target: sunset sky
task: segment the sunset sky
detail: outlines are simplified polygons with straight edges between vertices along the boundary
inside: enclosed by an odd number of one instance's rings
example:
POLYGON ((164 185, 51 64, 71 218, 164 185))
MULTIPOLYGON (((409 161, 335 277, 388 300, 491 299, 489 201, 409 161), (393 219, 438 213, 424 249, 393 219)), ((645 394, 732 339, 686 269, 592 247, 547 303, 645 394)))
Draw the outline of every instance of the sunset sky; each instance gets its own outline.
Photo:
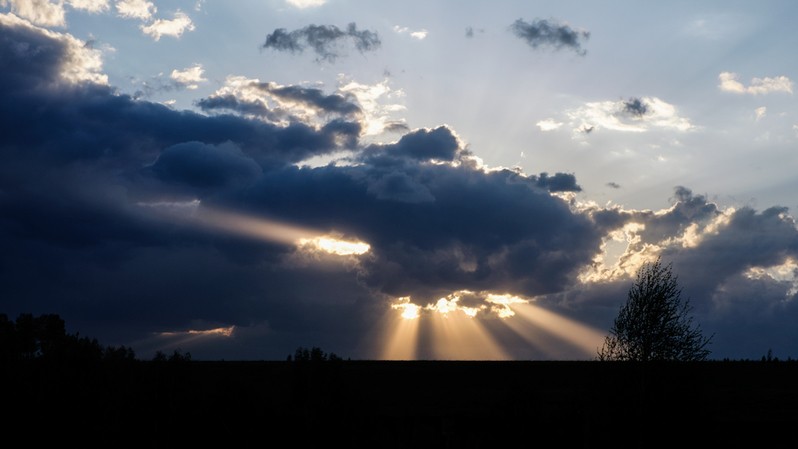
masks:
POLYGON ((671 265, 697 325, 712 338, 710 358, 798 357, 798 107, 793 80, 798 79, 798 3, 791 1, 557 1, 425 1, 381 2, 354 0, 0 0, 0 314, 59 313, 70 331, 97 338, 102 344, 130 346, 141 359, 178 349, 200 360, 283 359, 298 347, 317 347, 351 359, 581 360, 594 358, 643 262, 658 259, 671 265))

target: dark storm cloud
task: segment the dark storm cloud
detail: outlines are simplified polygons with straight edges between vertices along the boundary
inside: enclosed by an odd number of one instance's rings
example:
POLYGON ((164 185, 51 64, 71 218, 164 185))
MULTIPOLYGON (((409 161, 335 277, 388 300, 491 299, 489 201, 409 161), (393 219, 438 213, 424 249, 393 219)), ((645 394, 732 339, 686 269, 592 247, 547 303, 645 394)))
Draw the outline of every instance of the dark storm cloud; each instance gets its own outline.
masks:
POLYGON ((238 147, 231 143, 227 143, 219 145, 210 145, 199 142, 186 142, 167 147, 160 154, 151 169, 155 176, 168 182, 173 182, 201 188, 222 188, 252 182, 261 174, 261 168, 250 158, 245 155, 238 147))
MULTIPOLYGON (((362 278, 372 288, 387 294, 430 300, 443 292, 463 289, 512 291, 525 294, 543 293, 563 287, 576 269, 589 261, 600 243, 600 237, 589 220, 571 212, 566 202, 550 195, 547 190, 538 186, 538 179, 531 179, 509 170, 485 172, 467 165, 429 164, 410 158, 395 164, 381 164, 385 160, 374 156, 368 163, 349 167, 330 166, 308 169, 290 167, 266 174, 257 187, 247 192, 247 201, 298 218, 295 204, 304 204, 302 215, 310 226, 338 229, 357 236, 372 245, 371 257, 364 260, 362 278)), ((429 133, 420 133, 412 141, 419 146, 437 140, 429 133)), ((381 149, 387 153, 396 149, 387 146, 381 149)))
POLYGON ((271 121, 277 121, 287 117, 285 111, 279 110, 275 110, 258 101, 243 100, 231 94, 215 95, 197 100, 195 104, 204 111, 208 112, 220 110, 234 112, 244 115, 253 115, 266 118, 271 121))
POLYGON ((557 50, 563 48, 567 48, 573 50, 582 56, 587 52, 582 47, 583 42, 587 40, 590 36, 589 32, 575 29, 566 24, 559 23, 552 20, 538 19, 531 22, 527 22, 521 19, 517 19, 510 27, 510 30, 518 37, 527 42, 532 48, 545 47, 552 47, 557 50))
POLYGON ((389 158, 408 158, 418 160, 428 160, 432 159, 444 161, 452 161, 460 148, 460 144, 455 136, 445 125, 431 130, 421 129, 405 134, 396 144, 375 145, 367 149, 363 158, 367 160, 372 157, 380 159, 389 158))
POLYGON ((273 83, 261 83, 259 87, 279 98, 286 100, 292 100, 329 113, 335 113, 345 115, 353 115, 361 113, 361 109, 353 102, 341 95, 337 94, 325 95, 321 89, 303 87, 294 85, 286 86, 278 86, 273 83))
POLYGON ((287 51, 293 53, 302 53, 308 46, 317 54, 318 60, 335 61, 340 55, 338 51, 342 41, 351 40, 357 50, 361 52, 373 51, 379 48, 381 44, 380 38, 376 32, 368 30, 357 30, 356 23, 350 23, 344 31, 333 25, 310 25, 290 32, 283 28, 278 28, 268 35, 261 47, 281 51, 287 51))
MULTIPOLYGON (((32 28, 0 27, 0 94, 0 120, 8 126, 0 144, 0 229, 0 283, 10 316, 23 312, 55 312, 84 327, 80 331, 110 344, 129 343, 157 331, 233 325, 263 329, 273 345, 282 344, 279 357, 299 344, 314 345, 317 330, 330 330, 341 338, 327 341, 326 349, 345 354, 376 313, 385 312, 384 294, 401 294, 429 298, 444 289, 499 289, 528 293, 556 290, 568 283, 573 272, 592 257, 601 239, 590 222, 548 191, 574 188, 573 176, 558 174, 526 177, 513 171, 485 171, 472 161, 453 131, 445 127, 409 132, 393 144, 369 146, 354 166, 297 167, 292 164, 311 156, 346 148, 356 150, 361 125, 339 118, 313 128, 300 122, 281 127, 232 115, 206 116, 133 99, 106 86, 87 82, 71 83, 60 78, 60 68, 72 62, 67 43, 32 28), (153 212, 161 209, 202 212, 208 207, 277 220, 321 232, 338 232, 370 243, 372 251, 356 265, 297 257, 293 245, 190 226, 190 221, 170 221, 153 212), (347 320, 328 320, 343 313, 347 320)), ((340 116, 357 113, 347 102, 311 89, 272 89, 283 99, 315 106, 340 116)), ((215 100, 234 109, 241 107, 227 98, 215 100)))
POLYGON ((571 174, 557 173, 551 177, 546 173, 541 173, 537 179, 537 185, 551 192, 578 192, 582 190, 580 186, 576 182, 575 176, 571 174))
POLYGON ((641 117, 649 112, 647 104, 639 98, 631 98, 623 102, 623 107, 624 112, 635 117, 641 117))

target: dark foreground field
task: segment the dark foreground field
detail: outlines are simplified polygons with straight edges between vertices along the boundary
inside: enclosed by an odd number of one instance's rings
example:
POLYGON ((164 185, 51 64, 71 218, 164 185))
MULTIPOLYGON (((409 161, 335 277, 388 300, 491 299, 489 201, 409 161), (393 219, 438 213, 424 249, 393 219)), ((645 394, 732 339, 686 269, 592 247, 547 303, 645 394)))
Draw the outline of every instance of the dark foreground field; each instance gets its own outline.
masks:
POLYGON ((68 447, 324 447, 420 448, 579 447, 784 447, 798 446, 798 362, 704 362, 692 364, 633 364, 602 362, 395 362, 349 361, 299 362, 139 362, 83 365, 35 363, 3 367, 3 426, 7 442, 16 434, 38 448, 50 441, 68 447))

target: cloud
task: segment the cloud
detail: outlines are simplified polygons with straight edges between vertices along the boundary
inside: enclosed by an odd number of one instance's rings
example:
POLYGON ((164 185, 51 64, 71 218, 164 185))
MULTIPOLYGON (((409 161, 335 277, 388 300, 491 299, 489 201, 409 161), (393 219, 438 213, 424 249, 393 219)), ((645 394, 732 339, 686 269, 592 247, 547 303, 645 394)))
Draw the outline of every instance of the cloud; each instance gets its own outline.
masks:
POLYGON ((171 73, 170 78, 181 85, 185 86, 188 89, 193 90, 199 88, 198 83, 208 81, 203 76, 204 70, 201 64, 196 64, 191 67, 181 70, 174 69, 171 73))
POLYGON ((590 36, 589 32, 572 28, 570 25, 557 22, 553 20, 545 20, 537 19, 531 22, 527 22, 521 19, 517 19, 510 27, 510 30, 518 37, 527 42, 527 44, 536 49, 540 47, 551 47, 557 50, 564 48, 568 48, 581 55, 586 54, 586 50, 582 49, 583 42, 587 40, 590 36))
POLYGON ((312 8, 321 6, 325 4, 327 0, 286 0, 286 3, 297 8, 302 9, 312 8))
MULTIPOLYGON (((790 347, 798 337, 796 300, 798 228, 785 207, 725 209, 686 187, 675 187, 669 207, 661 210, 630 210, 611 205, 581 204, 573 194, 582 190, 574 174, 526 174, 519 170, 485 168, 453 129, 445 125, 407 130, 391 142, 363 142, 358 139, 364 106, 339 90, 330 94, 310 85, 285 85, 242 78, 226 83, 230 99, 268 98, 262 110, 316 110, 313 119, 273 123, 257 115, 179 111, 120 93, 101 78, 101 61, 88 70, 85 62, 96 54, 72 36, 43 29, 13 15, 0 15, 0 119, 5 129, 0 144, 0 286, 6 314, 51 310, 104 343, 130 345, 144 358, 196 330, 236 329, 182 344, 196 359, 284 359, 286 351, 322 339, 326 349, 355 358, 376 356, 363 347, 384 316, 402 311, 392 308, 399 298, 425 313, 475 313, 473 321, 493 330, 500 314, 528 305, 595 328, 608 329, 641 263, 659 255, 672 264, 685 295, 690 297, 702 329, 715 334, 713 357, 759 357, 764 348, 790 347), (297 162, 346 150, 349 160, 312 167, 297 162)), ((610 112, 625 124, 652 127, 662 117, 662 105, 647 96, 611 102, 610 112)), ((526 343, 505 348, 510 357, 551 357, 550 353, 526 343)))
POLYGON ((632 116, 641 117, 645 115, 649 112, 649 107, 644 101, 639 98, 631 98, 623 103, 624 111, 632 116))
POLYGON ((0 6, 5 7, 10 6, 11 12, 38 25, 45 26, 65 26, 65 11, 62 2, 52 3, 48 0, 0 0, 0 6))
POLYGON ((561 127, 564 124, 551 119, 547 119, 536 122, 536 125, 543 131, 550 131, 555 130, 561 127))
POLYGON ((379 48, 381 44, 378 34, 373 31, 366 30, 358 31, 355 23, 350 23, 344 31, 333 25, 309 25, 303 28, 289 32, 283 28, 275 29, 271 34, 267 35, 266 41, 262 44, 261 48, 268 48, 278 51, 287 51, 293 53, 302 53, 308 46, 316 53, 318 61, 334 61, 340 56, 339 49, 341 42, 349 40, 353 43, 356 49, 362 53, 368 51, 373 51, 379 48))
POLYGON ((679 116, 676 107, 656 97, 642 97, 616 101, 590 102, 579 108, 566 112, 575 131, 586 132, 602 129, 623 132, 644 132, 655 129, 665 129, 683 132, 691 130, 695 127, 687 118, 679 116))
POLYGON ((155 20, 148 25, 142 25, 141 30, 146 34, 150 36, 157 42, 163 36, 180 37, 185 31, 193 31, 195 27, 190 18, 184 13, 178 10, 174 15, 174 18, 170 20, 164 19, 159 19, 155 20))
POLYGON ((118 0, 115 5, 119 16, 127 18, 139 19, 145 21, 149 21, 157 11, 157 9, 153 2, 146 0, 118 0))
POLYGON ((11 12, 40 26, 53 26, 62 27, 66 25, 66 12, 64 6, 67 5, 75 9, 96 13, 104 11, 108 9, 108 0, 69 0, 63 1, 37 0, 0 0, 0 7, 10 7, 11 12))
MULTIPOLYGON (((362 112, 354 97, 345 93, 326 94, 318 88, 294 85, 282 85, 239 76, 231 76, 226 79, 224 86, 209 97, 198 100, 195 104, 207 112, 220 111, 234 112, 246 116, 255 116, 262 120, 283 126, 298 122, 317 127, 324 127, 332 117, 344 120, 360 120, 362 112)), ((360 129, 359 125, 350 130, 352 137, 356 136, 360 129)))
POLYGON ((257 163, 249 157, 235 144, 228 142, 216 145, 199 142, 185 142, 164 148, 160 153, 154 163, 148 168, 158 179, 168 182, 203 189, 212 188, 216 189, 244 185, 254 181, 260 175, 261 170, 257 163))
POLYGON ((719 76, 719 88, 723 91, 742 94, 761 95, 776 92, 783 92, 792 94, 792 82, 787 76, 780 76, 773 78, 753 78, 749 86, 744 85, 738 81, 739 75, 731 72, 722 72, 719 76))
POLYGON ((76 9, 83 10, 93 13, 97 13, 109 10, 109 0, 67 0, 67 4, 76 9))
POLYGON ((427 37, 428 31, 424 29, 418 30, 412 30, 407 27, 401 27, 397 25, 393 27, 394 32, 401 34, 409 34, 413 38, 418 40, 422 40, 427 37))
POLYGON ((5 78, 9 88, 30 84, 42 87, 66 83, 77 83, 88 81, 99 84, 107 84, 108 78, 102 71, 102 53, 70 35, 39 28, 28 21, 12 15, 0 15, 0 25, 7 30, 5 44, 0 50, 3 59, 10 64, 19 59, 25 60, 27 64, 17 70, 5 70, 5 78), (54 42, 55 46, 48 46, 48 42, 54 42))

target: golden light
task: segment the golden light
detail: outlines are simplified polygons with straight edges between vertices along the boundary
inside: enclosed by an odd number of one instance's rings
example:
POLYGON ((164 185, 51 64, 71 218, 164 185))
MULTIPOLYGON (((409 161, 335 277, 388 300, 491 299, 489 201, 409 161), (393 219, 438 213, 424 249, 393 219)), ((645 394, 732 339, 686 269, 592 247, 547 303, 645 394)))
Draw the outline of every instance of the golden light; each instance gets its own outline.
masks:
POLYGON ((525 304, 529 301, 516 296, 508 294, 495 294, 489 293, 486 298, 486 302, 491 303, 491 310, 501 318, 508 318, 514 316, 515 313, 510 306, 512 304, 525 304))
POLYGON ((337 235, 325 233, 318 230, 263 217, 250 216, 234 212, 202 207, 199 199, 187 202, 170 202, 164 201, 138 204, 142 207, 146 207, 161 217, 171 220, 182 221, 200 227, 273 242, 295 245, 300 248, 312 252, 324 252, 329 254, 342 256, 361 255, 370 251, 370 245, 362 241, 345 239, 337 235))
POLYGON ((202 330, 173 331, 160 332, 158 335, 167 337, 184 336, 194 336, 198 337, 207 336, 211 336, 232 337, 236 327, 234 324, 233 326, 202 330))
POLYGON ((416 360, 419 325, 418 319, 421 309, 418 305, 411 303, 409 297, 397 298, 397 302, 391 305, 391 310, 402 310, 400 317, 393 313, 387 313, 377 328, 381 330, 381 335, 377 337, 376 341, 383 341, 382 348, 378 348, 379 358, 386 360, 416 360))
POLYGON ((299 239, 298 244, 301 247, 308 247, 320 250, 332 254, 344 256, 349 255, 362 255, 370 250, 370 246, 366 243, 358 241, 349 241, 335 238, 331 236, 318 236, 320 237, 306 238, 299 239))
POLYGON ((398 298, 391 306, 391 311, 399 311, 383 325, 382 348, 378 353, 385 359, 400 358, 405 359, 421 354, 442 360, 506 360, 512 358, 497 337, 505 335, 502 329, 509 330, 528 342, 539 353, 555 358, 564 353, 576 354, 575 358, 592 358, 605 337, 605 333, 536 305, 528 298, 513 294, 459 290, 440 298, 433 303, 422 306, 413 302, 410 297, 398 298))
POLYGON ((562 316, 531 303, 517 304, 514 308, 519 317, 525 321, 525 326, 510 326, 530 342, 540 342, 540 338, 534 338, 534 333, 539 329, 578 349, 586 356, 591 356, 595 354, 597 349, 603 342, 605 333, 574 320, 562 316), (528 334, 527 329, 533 329, 533 334, 528 334))
POLYGON ((449 313, 458 309, 457 302, 458 298, 455 297, 448 300, 445 298, 441 298, 434 304, 428 304, 425 308, 445 315, 449 313))
POLYGON ((436 359, 447 360, 508 360, 509 356, 484 327, 480 321, 476 320, 464 313, 433 313, 431 319, 432 338, 431 342, 434 353, 436 359))
MULTIPOLYGON (((421 307, 415 304, 408 302, 401 302, 403 303, 393 304, 392 303, 391 308, 396 309, 402 309, 401 317, 405 319, 417 319, 420 315, 421 307)), ((409 298, 401 298, 405 299, 409 301, 409 298)))

